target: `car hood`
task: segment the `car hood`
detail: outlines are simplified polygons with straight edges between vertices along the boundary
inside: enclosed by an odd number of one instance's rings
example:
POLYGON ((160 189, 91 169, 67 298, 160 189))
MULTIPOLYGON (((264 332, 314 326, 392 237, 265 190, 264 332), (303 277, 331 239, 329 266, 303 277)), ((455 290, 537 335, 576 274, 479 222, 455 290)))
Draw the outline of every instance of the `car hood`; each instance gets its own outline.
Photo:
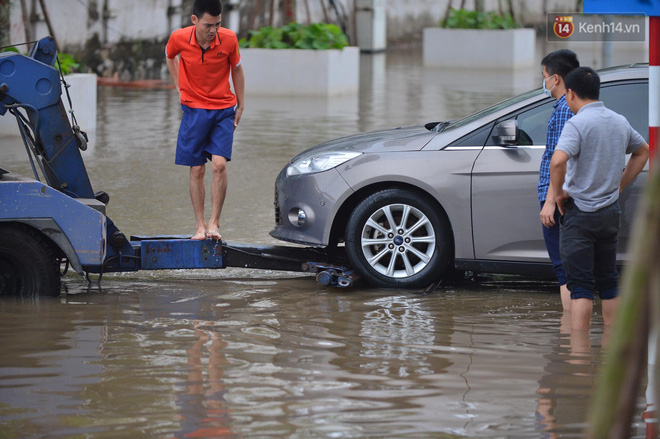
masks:
POLYGON ((316 154, 327 152, 342 151, 354 151, 367 153, 378 152, 396 152, 420 150, 438 133, 430 131, 423 126, 410 127, 399 128, 353 135, 325 142, 309 149, 299 154, 291 160, 294 161, 303 155, 316 154))

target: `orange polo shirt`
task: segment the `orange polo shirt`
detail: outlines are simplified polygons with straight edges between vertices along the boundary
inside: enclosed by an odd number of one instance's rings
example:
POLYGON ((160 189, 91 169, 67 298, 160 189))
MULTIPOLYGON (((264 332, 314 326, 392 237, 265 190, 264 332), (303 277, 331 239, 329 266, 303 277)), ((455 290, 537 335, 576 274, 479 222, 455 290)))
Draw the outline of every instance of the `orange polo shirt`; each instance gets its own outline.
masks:
POLYGON ((192 108, 211 109, 225 109, 237 104, 236 96, 231 92, 229 80, 231 69, 239 66, 241 61, 237 37, 233 31, 223 28, 219 28, 215 39, 205 51, 198 45, 195 34, 195 26, 190 26, 174 31, 171 35, 166 47, 166 56, 172 60, 179 54, 179 83, 182 104, 192 108))

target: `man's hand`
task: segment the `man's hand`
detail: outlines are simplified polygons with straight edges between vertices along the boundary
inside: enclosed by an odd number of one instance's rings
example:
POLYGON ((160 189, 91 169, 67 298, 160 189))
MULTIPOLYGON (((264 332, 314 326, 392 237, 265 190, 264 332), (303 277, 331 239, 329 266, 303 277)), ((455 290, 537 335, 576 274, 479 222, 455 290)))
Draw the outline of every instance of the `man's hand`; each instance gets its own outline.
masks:
POLYGON ((243 69, 242 65, 239 65, 232 69, 232 79, 234 87, 235 94, 237 99, 237 104, 235 109, 234 124, 234 130, 238 126, 244 110, 245 102, 244 98, 245 80, 243 69))
POLYGON ((242 106, 238 105, 235 109, 234 124, 234 130, 236 129, 239 123, 242 116, 244 110, 242 106))
POLYGON ((560 213, 563 216, 565 212, 565 208, 564 207, 565 203, 570 197, 566 191, 562 191, 556 198, 556 203, 560 213))
POLYGON ((178 56, 172 59, 166 57, 166 64, 172 78, 174 84, 176 88, 178 97, 179 99, 179 103, 181 103, 181 98, 179 80, 179 58, 178 56))
POLYGON ((555 195, 555 200, 561 216, 565 214, 564 205, 566 200, 571 197, 563 190, 563 186, 565 179, 567 161, 569 160, 569 156, 563 151, 555 149, 550 164, 550 175, 551 179, 549 192, 555 195))
POLYGON ((540 214, 541 222, 546 228, 550 228, 555 225, 554 215, 555 213, 555 204, 554 199, 547 198, 545 202, 540 214))
POLYGON ((620 183, 619 193, 621 193, 639 174, 643 169, 647 162, 649 157, 649 146, 646 142, 642 147, 633 152, 623 172, 620 183))

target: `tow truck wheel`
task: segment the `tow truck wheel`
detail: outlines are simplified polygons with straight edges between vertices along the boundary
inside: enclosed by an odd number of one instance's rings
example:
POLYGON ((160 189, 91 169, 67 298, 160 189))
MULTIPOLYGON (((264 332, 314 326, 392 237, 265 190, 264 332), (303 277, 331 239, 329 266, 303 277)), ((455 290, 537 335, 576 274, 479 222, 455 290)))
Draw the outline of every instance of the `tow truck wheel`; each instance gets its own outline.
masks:
POLYGON ((26 296, 55 296, 60 294, 60 279, 57 261, 50 247, 42 236, 25 226, 0 226, 0 295, 16 294, 26 296))
POLYGON ((451 236, 447 222, 434 206, 434 201, 426 196, 408 190, 391 188, 377 192, 364 199, 351 213, 346 230, 346 244, 347 254, 352 264, 362 277, 374 286, 385 287, 417 288, 427 286, 440 278, 447 267, 451 256, 451 236))

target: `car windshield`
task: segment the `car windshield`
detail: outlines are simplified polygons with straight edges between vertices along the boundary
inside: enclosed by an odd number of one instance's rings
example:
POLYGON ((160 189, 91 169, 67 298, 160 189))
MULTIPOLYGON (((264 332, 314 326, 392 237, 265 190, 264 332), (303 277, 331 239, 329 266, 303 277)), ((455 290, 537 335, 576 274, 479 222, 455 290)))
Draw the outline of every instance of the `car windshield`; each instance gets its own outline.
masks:
POLYGON ((541 93, 540 89, 536 89, 500 102, 492 106, 452 122, 443 127, 442 130, 443 131, 459 127, 497 111, 528 99, 541 93))

